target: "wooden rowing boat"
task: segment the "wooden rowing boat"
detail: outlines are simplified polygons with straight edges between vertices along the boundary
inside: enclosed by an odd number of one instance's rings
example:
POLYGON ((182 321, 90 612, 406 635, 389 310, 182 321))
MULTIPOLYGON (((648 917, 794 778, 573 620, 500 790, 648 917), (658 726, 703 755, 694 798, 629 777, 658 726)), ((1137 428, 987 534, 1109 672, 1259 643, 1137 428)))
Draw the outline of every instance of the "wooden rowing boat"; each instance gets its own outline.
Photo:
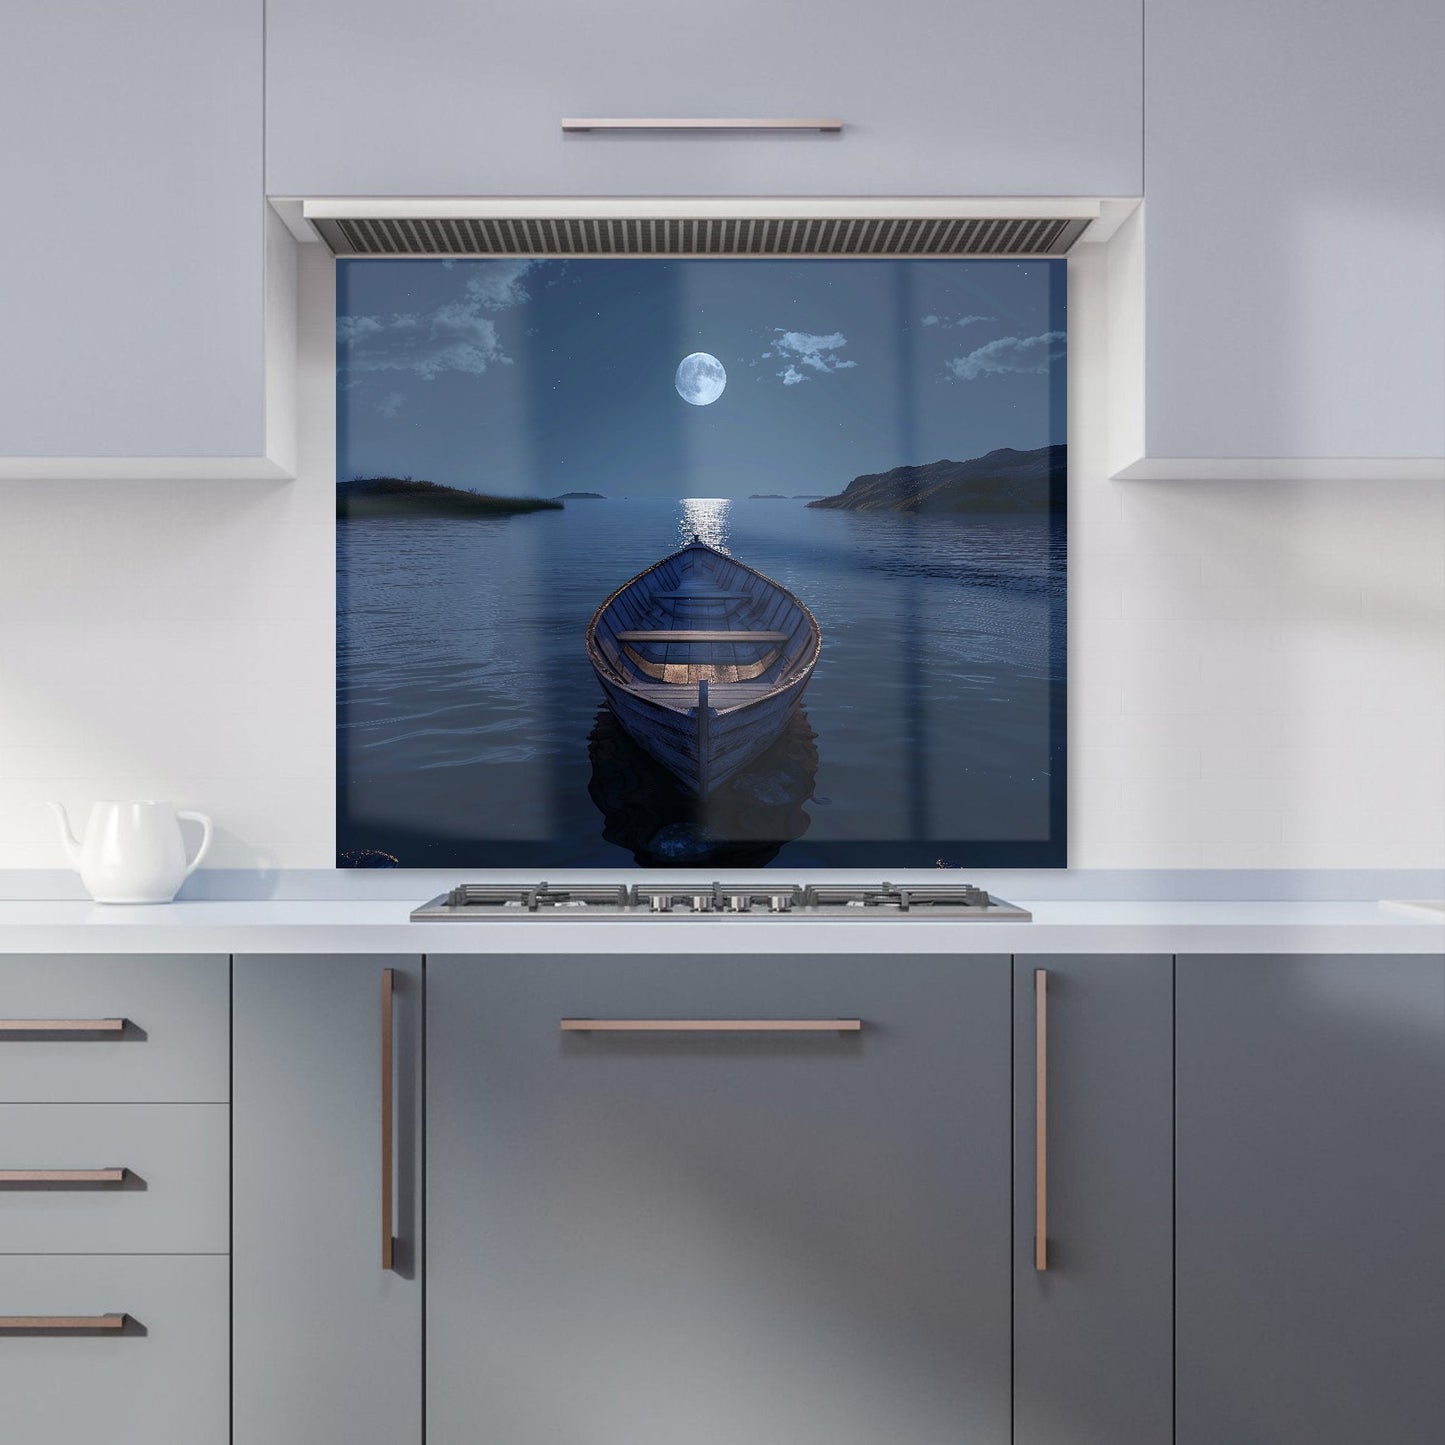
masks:
POLYGON ((798 708, 822 646, 820 632, 810 609, 777 582, 695 538, 689 545, 651 565, 608 597, 595 612, 586 630, 586 651, 612 710, 627 733, 692 792, 704 798, 774 742, 798 708))

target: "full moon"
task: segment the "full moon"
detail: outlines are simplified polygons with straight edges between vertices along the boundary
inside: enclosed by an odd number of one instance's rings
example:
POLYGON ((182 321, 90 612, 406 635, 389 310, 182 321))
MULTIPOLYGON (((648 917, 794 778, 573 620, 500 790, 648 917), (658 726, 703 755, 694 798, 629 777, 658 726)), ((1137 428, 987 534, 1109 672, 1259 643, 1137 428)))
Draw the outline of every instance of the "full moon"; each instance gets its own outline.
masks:
POLYGON ((717 358, 707 353, 698 352, 686 356, 678 365, 675 376, 675 386, 678 393, 685 401, 696 406, 706 406, 717 400, 725 389, 727 378, 725 369, 717 358))

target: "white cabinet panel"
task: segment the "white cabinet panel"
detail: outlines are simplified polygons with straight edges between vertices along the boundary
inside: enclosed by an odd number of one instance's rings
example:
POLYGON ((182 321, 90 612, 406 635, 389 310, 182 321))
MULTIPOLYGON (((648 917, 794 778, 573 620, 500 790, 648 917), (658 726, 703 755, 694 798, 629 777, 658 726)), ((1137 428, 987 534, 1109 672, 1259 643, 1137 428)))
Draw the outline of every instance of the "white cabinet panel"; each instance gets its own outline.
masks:
MULTIPOLYGON (((1445 9, 1435 0, 1401 0, 1382 10, 1339 0, 1226 0, 1205 6, 1194 0, 1148 0, 1146 23, 1146 447, 1148 458, 1403 458, 1414 464, 1358 468, 1360 476, 1434 474, 1427 459, 1445 457, 1445 148, 1445 91, 1438 82, 1439 57, 1445 49, 1445 9)), ((1128 474, 1167 476, 1190 472, 1156 463, 1128 474)))
POLYGON ((6 6, 0 57, 0 177, 8 209, 0 293, 5 339, 0 369, 0 475, 108 475, 126 471, 97 462, 57 467, 53 459, 260 458, 265 450, 263 375, 262 7, 259 0, 135 0, 122 6, 106 0, 14 0, 6 6))
POLYGON ((547 5, 482 6, 471 0, 272 0, 267 9, 268 191, 289 195, 1136 194, 1141 172, 1141 13, 1136 0, 1049 0, 918 0, 903 8, 851 0, 739 0, 706 9, 660 0, 563 0, 547 5), (842 136, 562 136, 561 118, 576 117, 836 117, 846 124, 842 136))

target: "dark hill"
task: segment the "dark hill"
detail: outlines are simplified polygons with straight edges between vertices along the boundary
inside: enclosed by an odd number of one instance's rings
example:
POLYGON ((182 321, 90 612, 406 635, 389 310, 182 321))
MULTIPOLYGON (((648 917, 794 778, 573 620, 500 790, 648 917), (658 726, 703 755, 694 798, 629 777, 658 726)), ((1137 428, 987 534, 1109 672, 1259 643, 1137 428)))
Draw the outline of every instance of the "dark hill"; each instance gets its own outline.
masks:
POLYGON ((570 491, 558 495, 555 500, 564 502, 568 500, 606 500, 604 494, 588 491, 570 491))
POLYGON ((1061 444, 1028 451, 1001 448, 962 463, 946 459, 920 466, 901 466, 884 473, 863 475, 854 479, 841 494, 809 502, 812 508, 913 513, 1001 513, 1046 511, 1050 508, 1053 482, 1058 481, 1061 499, 1066 465, 1066 447, 1061 444))
POLYGON ((562 503, 548 499, 492 496, 410 478, 361 478, 338 484, 336 491, 336 514, 338 518, 394 516, 432 516, 443 517, 500 516, 544 510, 561 510, 562 503))

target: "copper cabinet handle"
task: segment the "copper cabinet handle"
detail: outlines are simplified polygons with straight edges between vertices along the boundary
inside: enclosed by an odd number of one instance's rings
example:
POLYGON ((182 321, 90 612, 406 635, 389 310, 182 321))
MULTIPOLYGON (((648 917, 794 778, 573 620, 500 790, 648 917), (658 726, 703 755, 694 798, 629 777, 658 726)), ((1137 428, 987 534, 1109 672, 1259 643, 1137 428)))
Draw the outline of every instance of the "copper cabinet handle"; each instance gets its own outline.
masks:
POLYGON ((0 1170, 0 1187, 13 1184, 122 1184, 126 1179, 130 1171, 124 1167, 97 1169, 50 1169, 0 1170))
POLYGON ((387 968, 382 971, 381 984, 381 1268, 385 1271, 393 1270, 395 1249, 394 1228, 394 1012, 395 969, 387 968))
POLYGON ((126 1018, 99 1018, 95 1019, 0 1019, 0 1038, 10 1034, 48 1033, 57 1034, 72 1034, 81 1036, 108 1035, 118 1035, 124 1032, 128 1024, 126 1018))
POLYGON ((561 1032, 666 1032, 670 1033, 721 1032, 755 1033, 766 1032, 861 1032, 863 1020, 839 1018, 817 1019, 619 1019, 562 1018, 559 1023, 561 1032))
POLYGON ((835 118, 703 118, 694 117, 640 118, 600 117, 596 118, 564 118, 560 125, 564 133, 611 132, 789 132, 837 133, 842 131, 844 122, 835 118))
POLYGON ((119 1331, 124 1329, 130 1317, 123 1312, 97 1315, 81 1316, 0 1316, 0 1331, 35 1331, 39 1330, 81 1332, 104 1331, 119 1331))
POLYGON ((1048 1097, 1047 1078, 1048 1066, 1047 969, 1035 969, 1034 974, 1035 1004, 1035 1108, 1034 1113, 1035 1183, 1034 1267, 1039 1272, 1048 1270, 1048 1097))

